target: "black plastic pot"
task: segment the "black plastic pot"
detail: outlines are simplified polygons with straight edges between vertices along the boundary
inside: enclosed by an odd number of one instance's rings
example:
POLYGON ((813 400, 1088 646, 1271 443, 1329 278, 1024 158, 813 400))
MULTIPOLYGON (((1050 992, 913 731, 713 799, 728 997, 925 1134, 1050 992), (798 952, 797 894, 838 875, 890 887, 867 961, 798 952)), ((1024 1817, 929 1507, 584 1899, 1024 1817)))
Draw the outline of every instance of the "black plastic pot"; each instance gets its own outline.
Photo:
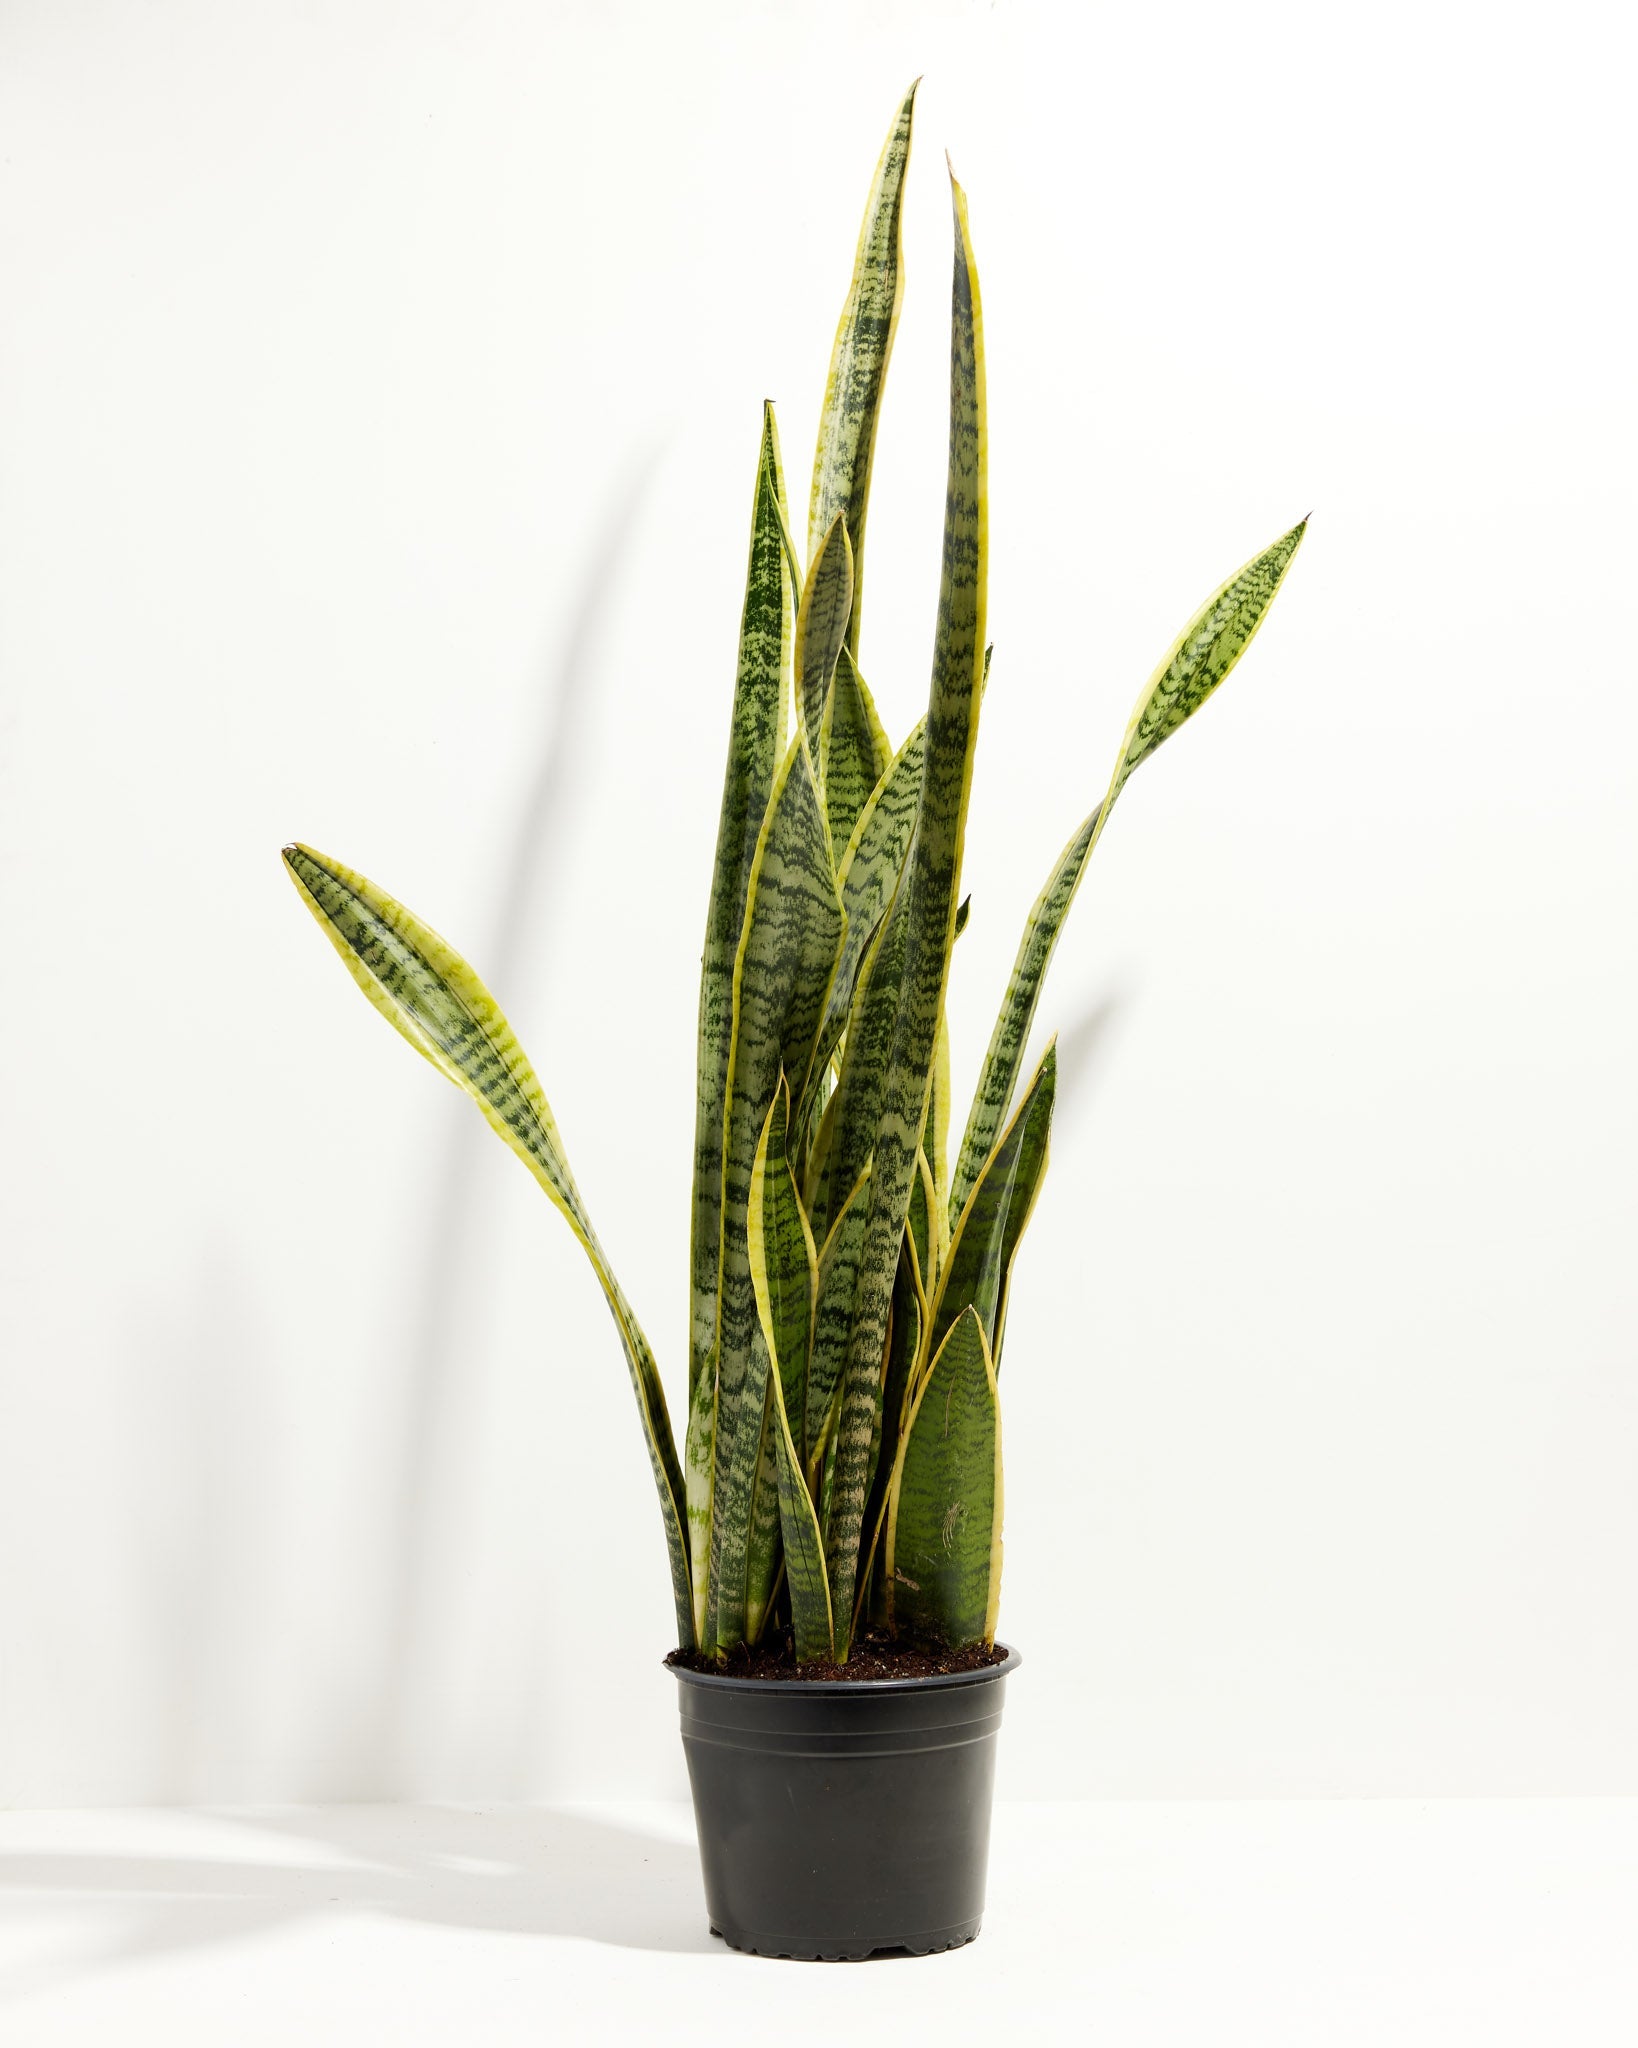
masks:
POLYGON ((785 1682, 700 1674, 675 1666, 710 1923, 732 1947, 768 1956, 838 1960, 896 1951, 922 1954, 963 1945, 978 1935, 983 1914, 996 1742, 1008 1677, 1020 1666, 1020 1654, 1005 1645, 1005 1662, 976 1671, 905 1680, 785 1682))

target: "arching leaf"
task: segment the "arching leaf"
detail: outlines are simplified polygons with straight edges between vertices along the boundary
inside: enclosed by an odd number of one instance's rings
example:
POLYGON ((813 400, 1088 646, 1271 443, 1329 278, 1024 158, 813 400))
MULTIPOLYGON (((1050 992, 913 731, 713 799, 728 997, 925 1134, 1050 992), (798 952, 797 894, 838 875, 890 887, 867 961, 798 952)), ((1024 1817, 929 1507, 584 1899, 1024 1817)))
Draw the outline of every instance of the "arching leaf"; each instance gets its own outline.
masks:
POLYGON ((567 1161, 546 1096, 502 1011, 474 970, 438 934, 366 878, 302 844, 284 848, 284 858, 298 891, 369 1001, 417 1051, 475 1102, 486 1120, 541 1185, 585 1249, 615 1321, 630 1372, 659 1495, 671 1568, 680 1644, 691 1646, 694 1634, 683 1486, 662 1385, 648 1344, 600 1246, 567 1161))
POLYGON ((794 585, 787 563, 778 435, 772 405, 766 405, 758 454, 746 586, 725 774, 701 969, 690 1261, 689 1421, 685 1446, 689 1538, 695 1602, 695 1634, 704 1637, 714 1473, 715 1377, 721 1241, 724 1125, 733 1020, 733 983, 750 875, 775 773, 785 748, 785 702, 791 674, 794 585))
POLYGON ((998 1393, 985 1338, 976 1313, 969 1308, 951 1327, 912 1409, 889 1490, 886 1565, 889 1610, 895 1625, 955 1647, 994 1640, 1001 1570, 1003 1496, 998 1393))

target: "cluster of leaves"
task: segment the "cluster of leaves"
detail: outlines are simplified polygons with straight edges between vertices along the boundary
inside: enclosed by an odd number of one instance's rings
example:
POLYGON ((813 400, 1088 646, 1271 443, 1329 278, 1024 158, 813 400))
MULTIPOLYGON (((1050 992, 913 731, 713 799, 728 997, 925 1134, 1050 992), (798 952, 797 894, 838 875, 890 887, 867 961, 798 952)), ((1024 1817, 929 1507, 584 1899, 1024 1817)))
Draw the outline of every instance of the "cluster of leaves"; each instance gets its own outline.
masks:
POLYGON ((300 845, 285 850, 296 884, 369 999, 422 1054, 469 1094, 571 1223, 605 1291, 627 1358, 663 1512, 681 1646, 723 1654, 788 1621, 802 1660, 842 1661, 866 1620, 952 1647, 994 1638, 1000 1577, 1002 1488, 997 1382, 1014 1260, 1044 1174, 1057 1073, 1051 1044, 1019 1091, 1022 1062, 1047 964, 1087 863, 1125 781, 1222 681, 1254 633, 1303 535, 1300 524, 1240 570, 1193 617, 1139 698, 1104 795, 1065 847, 1030 915, 952 1167, 946 993, 952 952, 966 915, 958 893, 967 802, 986 680, 986 444, 982 321, 964 197, 955 181, 949 463, 941 586, 927 714, 894 752, 857 664, 862 563, 874 436, 902 290, 901 215, 915 88, 899 109, 876 172, 832 360, 813 477, 806 570, 790 535, 774 412, 764 411, 727 767, 702 967, 692 1232, 689 1415, 680 1461, 652 1352, 593 1232, 541 1087, 497 1005, 471 968, 425 925, 362 876, 300 845))

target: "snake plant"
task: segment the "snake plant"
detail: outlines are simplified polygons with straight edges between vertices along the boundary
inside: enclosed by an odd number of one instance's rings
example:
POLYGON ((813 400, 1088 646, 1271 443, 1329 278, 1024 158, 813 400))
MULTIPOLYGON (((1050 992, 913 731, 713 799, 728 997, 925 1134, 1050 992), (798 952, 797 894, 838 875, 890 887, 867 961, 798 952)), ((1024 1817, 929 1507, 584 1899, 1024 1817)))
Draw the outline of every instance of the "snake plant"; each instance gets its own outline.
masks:
POLYGON ((1087 863, 1131 774, 1212 695, 1253 637, 1303 537, 1301 522, 1238 570, 1192 617, 1140 694, 1101 797, 1067 842, 1031 911, 953 1159, 946 1000, 953 948, 965 916, 959 888, 969 791, 989 664, 986 643, 986 412, 981 308, 964 195, 954 179, 948 479, 928 711, 895 751, 859 667, 862 577, 873 448, 903 287, 901 219, 915 88, 899 107, 874 177, 832 357, 812 477, 805 560, 792 535, 773 408, 765 406, 755 464, 748 568, 699 995, 687 1426, 680 1457, 655 1359, 577 1190, 546 1095, 494 998, 464 958, 366 877, 300 844, 283 851, 297 888, 369 1000, 413 1046, 467 1094, 569 1222, 605 1293, 630 1374, 660 1503, 681 1647, 721 1657, 788 1627, 801 1662, 843 1662, 865 1626, 955 1648, 995 1639, 1003 1500, 998 1383, 1014 1264, 1046 1167, 1057 1071, 1053 1044, 1019 1085, 1043 978, 1087 863))

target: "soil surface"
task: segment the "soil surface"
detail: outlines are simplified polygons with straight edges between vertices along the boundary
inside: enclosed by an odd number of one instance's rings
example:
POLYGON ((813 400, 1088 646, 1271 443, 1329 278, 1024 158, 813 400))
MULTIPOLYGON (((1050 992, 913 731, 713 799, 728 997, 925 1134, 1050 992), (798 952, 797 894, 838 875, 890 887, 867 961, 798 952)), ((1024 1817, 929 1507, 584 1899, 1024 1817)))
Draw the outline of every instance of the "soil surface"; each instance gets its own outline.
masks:
POLYGON ((771 1636, 753 1649, 740 1648, 719 1659, 705 1652, 673 1650, 666 1663, 703 1674, 781 1682, 807 1682, 911 1679, 985 1669, 1003 1662, 1008 1653, 1003 1647, 978 1644, 957 1651, 902 1642, 871 1630, 855 1640, 847 1663, 798 1663, 790 1634, 771 1636))

